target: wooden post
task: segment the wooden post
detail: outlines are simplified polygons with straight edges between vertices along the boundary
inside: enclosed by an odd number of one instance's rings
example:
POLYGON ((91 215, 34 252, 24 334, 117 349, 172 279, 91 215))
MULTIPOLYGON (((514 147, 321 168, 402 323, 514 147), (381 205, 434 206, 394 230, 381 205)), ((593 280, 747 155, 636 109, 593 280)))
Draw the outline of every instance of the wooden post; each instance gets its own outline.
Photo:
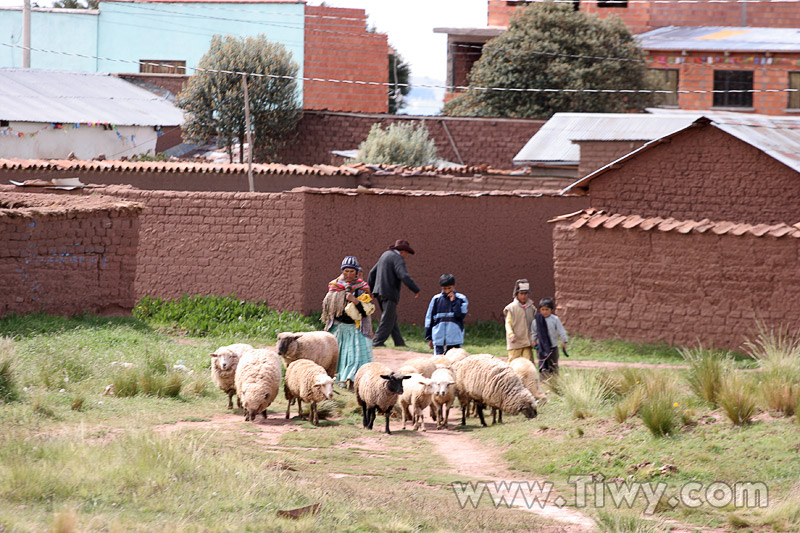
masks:
MULTIPOLYGON (((244 101, 246 128, 246 132, 248 147, 248 173, 249 191, 254 193, 254 185, 252 169, 253 147, 251 126, 250 122, 249 101, 248 93, 247 76, 246 74, 242 74, 242 78, 244 101)), ((240 149, 243 149, 241 138, 240 140, 240 149)))
POLYGON ((31 42, 31 0, 24 0, 22 15, 23 13, 22 30, 22 64, 23 68, 30 68, 31 42))

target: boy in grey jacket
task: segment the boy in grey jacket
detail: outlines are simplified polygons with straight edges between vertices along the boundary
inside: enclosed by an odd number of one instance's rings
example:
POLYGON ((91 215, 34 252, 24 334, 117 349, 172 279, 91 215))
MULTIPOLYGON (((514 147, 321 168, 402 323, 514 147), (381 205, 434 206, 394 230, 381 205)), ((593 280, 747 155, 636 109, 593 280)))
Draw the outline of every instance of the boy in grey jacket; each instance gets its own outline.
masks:
POLYGON ((553 374, 557 374, 559 355, 558 343, 560 339, 562 349, 566 350, 566 344, 568 340, 567 334, 559 318, 553 313, 555 306, 552 298, 544 298, 539 303, 539 311, 535 316, 531 328, 531 343, 538 352, 538 366, 541 379, 547 379, 553 374))

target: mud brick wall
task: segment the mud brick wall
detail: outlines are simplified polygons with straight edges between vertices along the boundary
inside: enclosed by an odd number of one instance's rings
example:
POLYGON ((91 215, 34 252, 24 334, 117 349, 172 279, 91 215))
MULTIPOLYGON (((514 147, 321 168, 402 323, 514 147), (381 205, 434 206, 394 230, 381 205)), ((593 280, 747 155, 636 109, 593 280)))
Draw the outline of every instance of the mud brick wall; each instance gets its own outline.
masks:
POLYGON ((52 195, 0 192, 0 316, 12 313, 44 312, 67 315, 85 312, 112 312, 131 309, 135 303, 133 284, 136 268, 136 253, 138 242, 140 205, 128 202, 120 202, 114 198, 92 197, 67 197, 52 195))
POLYGON ((643 145, 647 141, 575 141, 580 147, 580 158, 578 170, 578 177, 583 177, 596 170, 635 150, 643 145))
POLYGON ((477 166, 484 165, 499 169, 515 169, 512 159, 546 121, 529 119, 509 119, 418 117, 399 115, 378 115, 306 112, 298 125, 294 141, 289 143, 279 156, 280 162, 299 164, 337 164, 341 161, 330 151, 356 149, 366 138, 372 125, 379 122, 384 128, 394 122, 424 123, 436 145, 439 158, 458 163, 459 159, 453 146, 453 142, 464 164, 477 166))
POLYGON ((304 310, 319 309, 328 282, 339 274, 340 262, 345 255, 355 255, 367 273, 387 247, 397 239, 407 239, 416 252, 407 261, 409 272, 422 290, 417 300, 407 288, 403 288, 398 310, 401 322, 422 324, 431 297, 439 291, 438 279, 443 272, 455 274, 457 287, 470 301, 468 321, 502 319, 502 310, 511 300, 515 279, 526 277, 531 281, 533 296, 539 298, 554 295, 552 252, 552 225, 545 222, 554 216, 582 209, 589 203, 585 197, 491 195, 427 194, 349 194, 329 192, 305 193, 306 218, 304 276, 304 310))
POLYGON ((569 332, 597 338, 619 338, 636 342, 664 342, 674 345, 696 345, 698 341, 724 349, 741 350, 745 337, 753 337, 756 316, 770 325, 800 324, 800 239, 791 237, 717 235, 712 232, 684 234, 674 231, 609 229, 571 228, 568 223, 559 223, 554 231, 555 278, 558 313, 569 332))
POLYGON ((704 125, 672 137, 671 142, 658 145, 600 175, 588 183, 592 207, 622 214, 636 214, 647 217, 658 216, 700 220, 705 218, 718 221, 726 220, 768 224, 800 222, 800 174, 755 148, 710 125, 704 125))

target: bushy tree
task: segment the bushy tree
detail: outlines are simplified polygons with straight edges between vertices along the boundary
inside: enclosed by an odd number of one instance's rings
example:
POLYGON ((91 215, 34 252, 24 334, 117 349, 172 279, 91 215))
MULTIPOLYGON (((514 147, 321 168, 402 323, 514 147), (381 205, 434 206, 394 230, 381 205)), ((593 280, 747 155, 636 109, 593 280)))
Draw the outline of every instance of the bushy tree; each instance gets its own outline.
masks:
POLYGON ((411 91, 408 85, 410 76, 410 66, 402 57, 399 53, 395 52, 389 55, 389 81, 390 85, 388 89, 388 109, 389 113, 394 114, 406 107, 406 103, 405 96, 411 91))
MULTIPOLYGON (((227 71, 266 74, 277 77, 247 76, 251 123, 253 131, 253 158, 260 161, 273 161, 301 116, 301 107, 297 97, 297 65, 282 44, 268 41, 264 35, 242 38, 214 35, 212 39, 210 49, 200 60, 198 73, 190 78, 177 100, 179 106, 187 112, 186 121, 183 127, 183 138, 189 142, 206 142, 215 137, 219 145, 227 147, 232 160, 232 145, 235 139, 246 142, 244 100, 241 74, 206 71, 227 71)), ((240 162, 243 162, 243 150, 240 150, 240 162)))
MULTIPOLYGON (((618 17, 604 19, 572 9, 569 5, 549 2, 532 4, 517 11, 506 32, 486 43, 481 59, 475 63, 469 77, 470 87, 500 87, 505 88, 638 90, 650 88, 642 52, 631 34, 618 17), (566 56, 597 56, 626 59, 625 61, 574 57, 566 56)), ((623 112, 642 109, 652 102, 652 95, 647 93, 524 92, 476 90, 467 91, 448 101, 443 110, 444 114, 458 116, 499 116, 533 118, 548 118, 557 112, 623 112)))
POLYGON ((59 0, 53 3, 53 8, 70 9, 98 9, 99 4, 99 0, 87 0, 87 4, 83 4, 78 0, 59 0))
POLYGON ((423 123, 416 127, 410 123, 392 123, 385 131, 380 124, 375 123, 371 128, 366 140, 360 144, 358 154, 355 161, 370 164, 392 164, 405 165, 417 167, 432 164, 436 158, 436 148, 433 140, 429 138, 428 132, 423 123))

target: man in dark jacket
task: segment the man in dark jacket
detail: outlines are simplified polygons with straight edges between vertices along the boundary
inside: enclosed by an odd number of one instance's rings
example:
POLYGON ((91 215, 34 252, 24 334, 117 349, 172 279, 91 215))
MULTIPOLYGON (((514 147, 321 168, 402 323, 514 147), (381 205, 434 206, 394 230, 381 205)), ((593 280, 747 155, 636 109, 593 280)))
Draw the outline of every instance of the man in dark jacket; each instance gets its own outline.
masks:
POLYGON ((373 347, 383 347, 390 334, 395 346, 406 346, 397 323, 397 307, 400 295, 401 283, 405 284, 415 294, 415 298, 419 297, 420 289, 408 273, 405 262, 408 255, 415 253, 406 240, 397 240, 380 258, 369 274, 368 283, 382 311, 380 322, 373 340, 373 347))

